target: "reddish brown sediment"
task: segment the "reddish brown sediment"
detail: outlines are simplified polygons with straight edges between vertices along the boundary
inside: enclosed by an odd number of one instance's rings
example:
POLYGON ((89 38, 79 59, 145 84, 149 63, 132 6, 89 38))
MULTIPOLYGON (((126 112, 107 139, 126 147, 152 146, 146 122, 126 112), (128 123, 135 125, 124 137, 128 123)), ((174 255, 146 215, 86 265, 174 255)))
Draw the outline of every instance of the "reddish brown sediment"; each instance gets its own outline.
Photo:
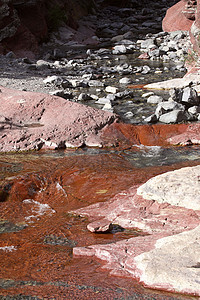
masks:
MULTIPOLYGON (((13 285, 11 281, 6 288, 1 288, 0 295, 36 295, 40 297, 49 297, 53 295, 55 299, 77 299, 78 297, 86 299, 112 299, 137 294, 143 299, 143 295, 156 295, 156 299, 167 299, 165 295, 146 290, 132 280, 110 276, 108 272, 99 270, 100 264, 95 258, 72 258, 72 249, 75 245, 79 247, 98 243, 103 244, 117 241, 137 235, 136 232, 109 234, 105 235, 101 234, 97 235, 88 232, 86 227, 89 222, 86 218, 81 218, 68 214, 69 211, 94 203, 108 200, 118 193, 130 187, 134 184, 141 184, 151 177, 163 172, 176 168, 177 166, 154 167, 145 169, 136 169, 119 155, 113 154, 104 154, 92 156, 81 156, 57 158, 29 158, 23 160, 21 155, 17 160, 17 154, 14 158, 15 163, 19 160, 23 166, 18 178, 8 181, 13 182, 7 200, 1 203, 1 221, 6 220, 20 226, 28 224, 26 228, 17 232, 5 232, 1 234, 1 247, 14 246, 16 250, 10 252, 0 251, 0 259, 1 263, 0 278, 14 280, 13 285), (45 213, 38 216, 37 203, 49 205, 45 213), (22 201, 32 198, 35 202, 22 201), (36 216, 26 220, 31 215, 36 216)), ((2 156, 1 161, 7 161, 8 157, 2 156)), ((2 180, 1 184, 5 186, 7 180, 2 180)), ((176 298, 175 294, 171 299, 176 298)))
POLYGON ((115 144, 118 142, 119 146, 124 144, 128 145, 141 144, 149 146, 153 146, 155 145, 162 146, 166 146, 170 144, 168 139, 181 134, 188 131, 187 130, 189 126, 191 128, 190 132, 192 133, 192 128, 197 125, 182 124, 166 125, 167 124, 145 125, 140 125, 136 126, 129 124, 119 123, 115 123, 111 125, 104 128, 101 138, 105 141, 105 144, 109 142, 115 144))

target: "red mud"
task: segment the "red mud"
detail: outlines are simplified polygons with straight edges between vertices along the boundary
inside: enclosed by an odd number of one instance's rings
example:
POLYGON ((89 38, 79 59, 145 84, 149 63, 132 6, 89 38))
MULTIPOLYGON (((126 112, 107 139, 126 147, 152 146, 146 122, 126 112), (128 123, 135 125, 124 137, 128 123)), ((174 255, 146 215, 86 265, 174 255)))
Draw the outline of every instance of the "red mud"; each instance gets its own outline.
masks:
MULTIPOLYGON (((144 299, 148 297, 156 299, 189 299, 186 297, 178 296, 153 292, 142 287, 133 280, 110 276, 107 271, 99 271, 100 264, 95 258, 72 258, 72 248, 75 244, 80 247, 100 243, 108 243, 129 237, 121 233, 105 235, 101 234, 97 235, 88 232, 86 228, 88 223, 87 219, 69 215, 69 211, 101 201, 106 201, 122 190, 127 189, 133 185, 143 183, 151 177, 164 172, 180 167, 180 165, 141 169, 136 169, 127 161, 116 154, 89 155, 64 157, 40 157, 36 155, 23 155, 19 154, 14 156, 8 155, 1 155, 1 162, 8 162, 21 163, 23 169, 18 173, 18 178, 1 179, 2 190, 10 182, 10 189, 7 193, 7 197, 1 198, 1 209, 0 222, 7 220, 19 226, 25 224, 29 226, 19 232, 1 233, 1 242, 0 247, 13 246, 17 249, 10 252, 0 251, 1 266, 0 271, 1 284, 0 295, 33 295, 41 299, 119 299, 131 296, 135 299, 144 299), (39 216, 36 203, 49 204, 49 209, 44 214, 39 216), (2 278, 14 281, 7 281, 3 288, 2 278), (34 216, 31 220, 26 221, 25 217, 34 216), (22 201, 27 199, 31 199, 38 202, 22 201), (55 212, 51 213, 52 208, 55 212)), ((6 176, 12 176, 17 174, 7 172, 6 176)))

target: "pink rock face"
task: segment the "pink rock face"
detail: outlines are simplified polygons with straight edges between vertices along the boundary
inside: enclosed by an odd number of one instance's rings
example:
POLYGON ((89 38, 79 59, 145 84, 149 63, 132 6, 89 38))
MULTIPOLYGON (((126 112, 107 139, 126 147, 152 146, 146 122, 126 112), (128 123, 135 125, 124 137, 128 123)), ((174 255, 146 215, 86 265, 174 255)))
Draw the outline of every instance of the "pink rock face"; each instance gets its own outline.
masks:
POLYGON ((150 58, 147 52, 144 52, 146 53, 142 53, 141 56, 140 54, 138 58, 141 59, 149 59, 150 58))
POLYGON ((6 151, 27 150, 45 148, 55 149, 65 147, 78 147, 84 144, 95 146, 101 146, 100 130, 108 124, 113 122, 116 118, 114 114, 68 101, 62 98, 45 94, 19 91, 7 89, 2 87, 0 95, 1 115, 0 125, 1 127, 0 151, 6 151))
POLYGON ((162 24, 163 31, 169 32, 179 30, 190 30, 191 27, 193 23, 193 20, 187 18, 188 15, 183 13, 185 10, 186 2, 182 0, 183 1, 180 1, 176 4, 167 10, 167 12, 162 24))
POLYGON ((198 123, 196 124, 191 124, 187 127, 186 131, 181 134, 177 135, 174 136, 168 139, 168 141, 170 144, 177 145, 183 145, 181 146, 196 144, 200 144, 200 124, 198 123))
MULTIPOLYGON (((181 207, 173 206, 167 203, 160 204, 153 200, 145 200, 140 196, 137 195, 137 187, 135 186, 126 191, 120 193, 106 203, 98 203, 85 208, 79 209, 74 212, 82 216, 89 216, 93 222, 92 224, 95 224, 94 220, 105 218, 105 222, 108 223, 108 221, 126 228, 135 228, 143 231, 147 235, 135 237, 118 242, 105 245, 94 245, 85 247, 75 247, 73 250, 74 255, 83 256, 95 256, 105 262, 102 268, 109 269, 112 275, 122 276, 136 278, 142 281, 143 272, 137 265, 135 258, 144 253, 147 253, 155 247, 157 241, 164 237, 171 236, 196 228, 199 224, 200 211, 195 211, 181 207)), ((178 291, 172 285, 160 284, 148 283, 149 287, 164 289, 170 291, 178 291)), ((188 293, 188 289, 186 292, 183 287, 183 292, 188 293)), ((160 258, 156 257, 154 261, 160 258)), ((167 273, 165 277, 167 279, 167 273)))

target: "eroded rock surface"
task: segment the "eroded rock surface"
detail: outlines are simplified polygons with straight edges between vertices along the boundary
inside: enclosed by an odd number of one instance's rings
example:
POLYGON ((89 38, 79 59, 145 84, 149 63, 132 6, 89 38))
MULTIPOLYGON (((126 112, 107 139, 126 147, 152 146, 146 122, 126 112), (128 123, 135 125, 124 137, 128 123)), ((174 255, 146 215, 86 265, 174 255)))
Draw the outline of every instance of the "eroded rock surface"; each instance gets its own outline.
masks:
POLYGON ((103 127, 108 124, 113 122, 116 118, 114 114, 75 103, 69 101, 59 97, 50 95, 30 92, 26 92, 1 88, 0 98, 1 108, 1 146, 0 151, 12 151, 38 149, 43 147, 52 149, 70 147, 79 147, 85 144, 89 146, 101 146, 101 140, 98 134, 103 127))
POLYGON ((135 258, 136 265, 142 274, 140 277, 141 281, 150 286, 165 289, 182 293, 187 293, 199 296, 200 294, 200 283, 199 279, 200 275, 200 265, 199 261, 200 249, 200 225, 191 231, 181 233, 173 236, 163 238, 158 240, 155 245, 155 249, 149 252, 140 255, 135 258))
MULTIPOLYGON (((136 228, 145 231, 146 235, 106 245, 96 245, 85 247, 78 247, 73 250, 75 255, 95 256, 105 261, 104 268, 109 269, 112 274, 137 278, 147 286, 159 289, 165 289, 169 291, 200 295, 200 283, 197 279, 198 277, 199 259, 199 224, 200 212, 198 202, 199 181, 200 167, 196 167, 184 168, 155 177, 147 182, 154 182, 153 186, 156 190, 156 184, 161 177, 163 182, 159 184, 157 197, 153 195, 150 200, 146 200, 137 194, 137 187, 133 187, 128 190, 117 195, 112 199, 105 203, 99 203, 74 211, 81 216, 89 216, 95 226, 94 220, 105 218, 106 223, 108 221, 126 228, 136 228), (167 196, 166 201, 159 201, 163 194, 167 196), (172 200, 177 197, 177 201, 172 200)), ((144 185, 138 189, 138 193, 143 194, 139 191, 146 186, 144 185)))
POLYGON ((186 30, 190 30, 191 27, 193 22, 194 22, 194 12, 193 8, 192 10, 188 8, 188 2, 193 2, 191 1, 186 1, 182 0, 180 1, 170 8, 169 8, 165 17, 162 24, 163 30, 166 31, 186 30))
POLYGON ((200 210, 200 198, 199 194, 200 188, 200 165, 195 167, 191 168, 190 167, 170 172, 154 177, 148 181, 143 185, 139 187, 137 193, 143 197, 143 198, 151 200, 155 200, 160 203, 169 203, 173 205, 184 207, 195 210, 200 210))
POLYGON ((168 139, 169 143, 175 145, 181 145, 183 146, 195 144, 200 144, 200 124, 198 123, 194 124, 189 124, 186 130, 182 133, 174 136, 168 139))

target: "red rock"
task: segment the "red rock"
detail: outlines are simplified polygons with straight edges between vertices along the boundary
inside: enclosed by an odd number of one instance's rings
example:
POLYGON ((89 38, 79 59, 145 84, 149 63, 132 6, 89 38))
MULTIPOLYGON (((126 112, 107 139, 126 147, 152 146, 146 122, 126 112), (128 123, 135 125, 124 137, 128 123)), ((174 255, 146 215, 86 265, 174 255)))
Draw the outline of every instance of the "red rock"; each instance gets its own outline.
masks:
POLYGON ((100 132, 104 126, 112 122, 117 118, 114 114, 89 107, 76 103, 68 101, 62 98, 45 94, 19 91, 7 89, 2 87, 0 95, 1 111, 1 115, 7 120, 1 123, 2 134, 0 139, 1 143, 0 151, 8 151, 38 149, 42 147, 53 149, 67 147, 76 147, 85 144, 100 146, 102 141, 100 137, 100 132))
MULTIPOLYGON (((128 190, 120 193, 106 203, 100 203, 94 204, 88 207, 79 209, 74 212, 82 216, 87 216, 93 219, 97 219, 104 217, 111 222, 126 228, 136 228, 147 233, 145 236, 139 236, 111 244, 103 245, 95 245, 84 247, 75 247, 73 250, 74 255, 91 256, 95 256, 105 262, 103 268, 110 269, 110 274, 115 275, 136 278, 143 281, 143 274, 145 270, 138 269, 137 260, 138 255, 145 254, 154 249, 157 241, 164 237, 171 236, 196 228, 199 224, 200 211, 195 211, 181 207, 171 205, 167 203, 159 204, 151 200, 145 200, 136 194, 137 187, 133 187, 128 190)), ((170 285, 159 283, 161 281, 155 283, 144 279, 145 284, 153 288, 163 288, 169 291, 176 291, 180 292, 180 289, 174 288, 170 285)), ((155 262, 155 255, 152 261, 154 263, 156 271, 159 273, 155 263, 161 259, 157 256, 155 262)), ((192 293, 188 289, 183 287, 181 292, 186 293, 192 293)), ((167 283, 167 274, 164 275, 165 281, 167 283)), ((186 240, 183 242, 189 247, 186 240)), ((145 260, 143 264, 145 267, 145 260)))
POLYGON ((18 57, 23 57, 34 58, 38 51, 38 43, 36 38, 35 37, 25 26, 21 25, 20 25, 15 35, 14 36, 3 41, 3 45, 4 45, 7 51, 8 51, 12 50, 16 55, 18 57))
POLYGON ((104 219, 93 222, 89 224, 88 223, 87 229, 92 232, 97 233, 105 233, 110 232, 113 228, 113 227, 112 223, 108 221, 108 220, 104 218, 104 219))
POLYGON ((184 133, 189 125, 185 124, 165 125, 167 124, 145 125, 141 125, 135 126, 130 124, 118 123, 114 123, 109 126, 107 126, 103 129, 101 138, 104 140, 105 144, 109 145, 118 145, 123 147, 136 145, 141 144, 148 146, 165 146, 169 144, 168 139, 179 134, 184 133))
POLYGON ((184 145, 200 144, 200 124, 198 123, 194 124, 189 124, 186 131, 181 134, 177 135, 174 136, 168 139, 169 143, 175 145, 181 145, 186 146, 184 145))
POLYGON ((137 58, 142 59, 149 59, 150 58, 147 52, 145 53, 143 53, 137 58))
POLYGON ((163 31, 169 32, 179 30, 190 30, 191 26, 192 26, 193 20, 188 19, 183 13, 184 12, 186 3, 182 0, 183 1, 180 1, 170 8, 168 9, 165 17, 163 20, 162 25, 163 31))

